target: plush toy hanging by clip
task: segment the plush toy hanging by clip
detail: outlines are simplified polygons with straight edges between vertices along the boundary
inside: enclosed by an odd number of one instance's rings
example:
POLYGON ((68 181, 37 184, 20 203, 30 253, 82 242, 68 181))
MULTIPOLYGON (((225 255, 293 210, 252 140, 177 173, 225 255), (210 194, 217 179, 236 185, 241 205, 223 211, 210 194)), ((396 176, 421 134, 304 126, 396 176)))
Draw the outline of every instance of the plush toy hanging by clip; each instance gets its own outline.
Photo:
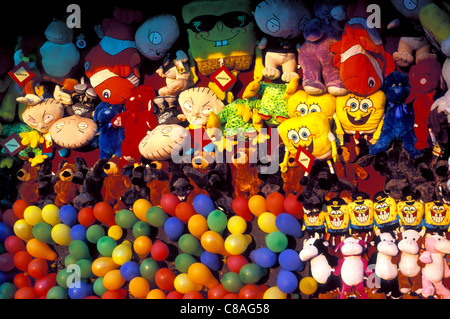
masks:
POLYGON ((424 215, 425 221, 424 225, 428 232, 433 233, 438 233, 444 235, 449 231, 450 225, 450 206, 444 203, 437 201, 432 201, 434 202, 425 203, 424 207, 425 211, 424 215))
POLYGON ((365 241, 368 243, 373 235, 374 215, 374 211, 373 202, 368 194, 360 191, 360 192, 353 194, 352 198, 353 200, 348 206, 351 223, 351 234, 358 234, 358 236, 362 236, 365 241))
POLYGON ((409 193, 403 195, 401 201, 398 202, 397 206, 398 210, 398 214, 400 218, 400 224, 405 230, 413 229, 419 232, 424 228, 424 204, 419 201, 413 194, 409 193))
POLYGON ((396 230, 400 226, 399 219, 397 212, 397 204, 395 200, 391 197, 384 191, 380 191, 373 196, 374 210, 374 226, 375 230, 379 229, 381 232, 392 231, 396 230))
POLYGON ((327 236, 330 243, 331 247, 335 247, 337 245, 349 234, 350 226, 350 216, 348 210, 347 204, 341 197, 335 197, 327 201, 327 213, 325 219, 327 236))

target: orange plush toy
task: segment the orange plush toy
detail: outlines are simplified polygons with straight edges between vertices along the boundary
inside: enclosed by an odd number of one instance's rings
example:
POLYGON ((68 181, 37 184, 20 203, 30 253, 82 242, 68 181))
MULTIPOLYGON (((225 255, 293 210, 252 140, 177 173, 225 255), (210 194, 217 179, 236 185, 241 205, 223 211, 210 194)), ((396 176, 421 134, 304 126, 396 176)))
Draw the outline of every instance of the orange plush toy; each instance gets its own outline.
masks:
POLYGON ((120 200, 125 191, 132 186, 130 177, 126 175, 124 170, 120 164, 119 166, 120 158, 115 155, 105 164, 103 170, 108 176, 104 178, 103 185, 104 190, 105 194, 104 197, 104 201, 114 207, 115 211, 122 209, 127 209, 126 205, 120 200))
POLYGON ((17 172, 17 176, 18 180, 22 182, 19 188, 19 198, 25 200, 31 204, 37 202, 39 198, 38 183, 38 167, 34 166, 33 168, 28 161, 24 163, 22 168, 17 172))
POLYGON ((74 164, 70 164, 63 160, 60 162, 59 169, 57 175, 59 179, 55 184, 54 189, 56 193, 55 204, 56 206, 61 207, 65 205, 70 203, 79 193, 79 186, 74 183, 74 177, 78 171, 74 164))
POLYGON ((249 148, 239 149, 233 157, 233 164, 235 167, 235 172, 233 175, 233 180, 235 188, 235 197, 242 196, 246 198, 250 197, 257 194, 259 190, 262 183, 258 176, 256 166, 252 163, 250 158, 251 154, 249 148))

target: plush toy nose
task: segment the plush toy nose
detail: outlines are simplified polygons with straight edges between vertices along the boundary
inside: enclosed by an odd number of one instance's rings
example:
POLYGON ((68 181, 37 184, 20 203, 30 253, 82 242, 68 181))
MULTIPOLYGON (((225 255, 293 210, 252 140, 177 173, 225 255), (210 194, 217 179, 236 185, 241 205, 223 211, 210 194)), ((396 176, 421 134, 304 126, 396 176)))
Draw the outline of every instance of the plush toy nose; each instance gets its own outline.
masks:
POLYGON ((22 171, 24 170, 19 170, 21 171, 18 171, 17 175, 20 179, 21 178, 26 174, 22 171))
POLYGON ((109 170, 110 169, 110 165, 108 162, 106 165, 105 163, 104 169, 109 170))
POLYGON ((71 176, 71 173, 67 171, 64 171, 62 174, 63 177, 67 177, 66 178, 71 176))

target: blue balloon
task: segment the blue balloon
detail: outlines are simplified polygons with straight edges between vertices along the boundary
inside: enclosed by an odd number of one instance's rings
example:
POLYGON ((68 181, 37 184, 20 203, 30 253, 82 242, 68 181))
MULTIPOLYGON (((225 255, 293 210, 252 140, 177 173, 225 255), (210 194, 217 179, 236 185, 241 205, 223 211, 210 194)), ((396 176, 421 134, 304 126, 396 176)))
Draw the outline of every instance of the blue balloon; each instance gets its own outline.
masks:
POLYGON ((183 222, 177 217, 169 217, 164 224, 164 230, 166 234, 169 238, 169 240, 173 242, 178 240, 184 232, 185 228, 185 226, 183 222))
POLYGON ((6 238, 12 235, 14 235, 13 229, 7 224, 3 222, 0 222, 0 242, 4 242, 6 238))
POLYGON ((69 205, 63 205, 59 210, 59 217, 62 223, 67 225, 71 227, 78 223, 78 216, 77 211, 73 206, 69 205))
POLYGON ((297 276, 292 272, 286 270, 280 269, 277 276, 276 281, 277 286, 280 290, 281 291, 285 293, 291 293, 295 291, 298 287, 299 286, 299 282, 297 276))
POLYGON ((77 224, 73 226, 70 231, 70 235, 73 241, 74 240, 80 240, 86 242, 87 240, 86 235, 86 231, 87 231, 86 227, 80 224, 77 224))
POLYGON ((201 262, 202 263, 212 270, 215 271, 217 271, 221 269, 222 267, 222 261, 220 257, 217 254, 206 251, 205 251, 201 254, 200 258, 201 262))
POLYGON ((292 215, 288 213, 282 213, 277 216, 275 220, 275 224, 279 231, 287 235, 290 235, 294 237, 299 238, 303 236, 302 226, 301 225, 298 219, 292 215))
POLYGON ((210 212, 216 209, 215 205, 212 199, 207 195, 203 194, 198 194, 194 199, 192 204, 195 211, 200 214, 206 217, 208 216, 210 212))
POLYGON ((282 269, 289 271, 303 271, 304 267, 304 263, 301 260, 299 256, 298 252, 292 249, 286 249, 280 253, 278 257, 278 261, 282 269))
POLYGON ((141 276, 140 271, 140 265, 137 263, 133 261, 128 261, 123 264, 120 268, 120 273, 123 279, 127 281, 131 281, 133 278, 141 276))
POLYGON ((69 286, 68 290, 68 294, 71 299, 84 299, 87 297, 91 296, 93 293, 93 287, 92 285, 82 281, 78 281, 78 282, 73 283, 69 286))
POLYGON ((253 262, 264 268, 269 268, 273 266, 274 266, 277 261, 277 254, 271 250, 267 247, 262 247, 251 251, 250 256, 253 262))

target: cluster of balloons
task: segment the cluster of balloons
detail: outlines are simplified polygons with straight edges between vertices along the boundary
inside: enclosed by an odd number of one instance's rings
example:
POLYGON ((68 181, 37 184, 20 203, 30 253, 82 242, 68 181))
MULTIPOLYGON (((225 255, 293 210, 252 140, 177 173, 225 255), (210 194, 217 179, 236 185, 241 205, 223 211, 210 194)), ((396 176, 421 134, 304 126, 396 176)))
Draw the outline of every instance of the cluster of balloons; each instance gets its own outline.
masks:
POLYGON ((304 268, 297 251, 288 248, 289 237, 299 238, 303 236, 300 222, 303 212, 301 205, 293 195, 285 197, 279 193, 272 193, 266 198, 258 194, 249 198, 237 197, 232 204, 235 215, 229 216, 217 208, 208 195, 197 195, 192 202, 180 202, 177 196, 169 193, 162 196, 160 206, 154 206, 146 199, 138 199, 130 209, 115 211, 109 204, 102 202, 78 211, 70 205, 60 207, 50 204, 40 208, 21 200, 16 201, 12 209, 5 212, 0 227, 0 241, 5 248, 0 254, 0 298, 22 298, 75 299, 95 298, 112 299, 129 298, 150 299, 251 298, 286 299, 290 293, 301 292, 307 294, 313 294, 318 284, 310 277, 301 278, 299 274, 304 268), (265 233, 265 246, 256 249, 250 223, 255 217, 260 230, 265 233), (276 286, 269 287, 261 283, 278 264, 280 266, 276 279, 276 286), (65 246, 69 253, 65 256, 62 269, 55 269, 58 258, 56 250, 57 246, 65 246), (168 239, 164 241, 154 234, 163 230, 168 239), (222 270, 228 270, 220 278, 217 273, 222 270), (169 268, 168 260, 174 267, 169 268))

